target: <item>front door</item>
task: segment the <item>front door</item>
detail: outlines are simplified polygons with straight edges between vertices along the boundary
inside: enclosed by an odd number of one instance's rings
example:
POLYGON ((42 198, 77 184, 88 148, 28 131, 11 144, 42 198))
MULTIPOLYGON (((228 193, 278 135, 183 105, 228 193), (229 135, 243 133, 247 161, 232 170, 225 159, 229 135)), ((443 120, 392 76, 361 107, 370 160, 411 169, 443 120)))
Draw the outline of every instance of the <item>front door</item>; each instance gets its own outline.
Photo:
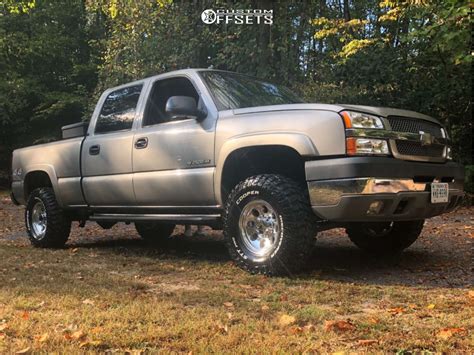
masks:
POLYGON ((188 117, 172 118, 165 111, 166 101, 172 96, 185 96, 192 97, 199 103, 200 97, 191 80, 186 77, 174 77, 156 81, 151 88, 141 124, 135 132, 133 152, 132 156, 134 176, 133 183, 137 205, 145 207, 155 207, 211 206, 215 205, 215 199, 213 185, 213 179, 215 167, 214 152, 215 118, 209 116, 200 120, 188 117))
POLYGON ((143 84, 138 84, 118 89, 109 93, 106 97, 99 114, 91 126, 95 130, 89 133, 83 144, 82 159, 83 190, 87 203, 94 207, 117 207, 135 205, 132 177, 132 149, 134 134, 132 128, 141 91, 143 84))

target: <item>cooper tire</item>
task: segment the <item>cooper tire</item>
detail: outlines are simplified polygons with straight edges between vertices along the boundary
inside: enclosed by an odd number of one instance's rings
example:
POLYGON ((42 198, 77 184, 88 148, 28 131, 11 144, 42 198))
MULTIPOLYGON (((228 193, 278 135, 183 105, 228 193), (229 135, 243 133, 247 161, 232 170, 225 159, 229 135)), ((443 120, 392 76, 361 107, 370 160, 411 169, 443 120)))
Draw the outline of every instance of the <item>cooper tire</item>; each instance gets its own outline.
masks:
POLYGON ((314 236, 314 216, 310 207, 307 191, 295 181, 284 176, 265 174, 250 177, 238 184, 231 192, 226 202, 223 221, 224 229, 224 238, 231 257, 241 268, 252 273, 271 275, 288 275, 299 270, 305 266, 312 251, 314 236))
POLYGON ((398 254, 415 242, 423 230, 424 220, 411 221, 389 222, 383 223, 379 222, 369 223, 355 223, 347 228, 346 231, 351 241, 360 248, 368 252, 376 254, 398 254))
POLYGON ((135 227, 140 236, 148 243, 155 245, 160 245, 164 246, 168 243, 175 228, 175 224, 168 224, 153 222, 136 222, 135 227))
POLYGON ((36 247, 49 248, 60 248, 64 246, 70 234, 71 221, 64 213, 57 203, 53 189, 49 187, 42 187, 32 191, 28 199, 25 211, 25 222, 29 239, 32 245, 36 247))

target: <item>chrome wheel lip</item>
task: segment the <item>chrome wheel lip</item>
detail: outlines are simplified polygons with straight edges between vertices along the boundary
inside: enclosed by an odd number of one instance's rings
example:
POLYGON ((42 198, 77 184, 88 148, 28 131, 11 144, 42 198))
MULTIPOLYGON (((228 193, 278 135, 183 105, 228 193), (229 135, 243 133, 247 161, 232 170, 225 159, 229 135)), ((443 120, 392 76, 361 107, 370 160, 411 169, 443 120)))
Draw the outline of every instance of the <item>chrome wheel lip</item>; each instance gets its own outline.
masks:
POLYGON ((30 230, 33 237, 37 240, 43 239, 46 233, 47 225, 47 216, 46 209, 44 203, 40 199, 36 198, 36 201, 31 210, 29 221, 30 225, 30 230))
POLYGON ((259 199, 250 201, 242 208, 239 219, 239 234, 241 242, 241 247, 244 249, 246 256, 255 261, 261 261, 267 259, 277 248, 280 243, 281 235, 281 223, 277 213, 271 204, 263 200, 259 199))

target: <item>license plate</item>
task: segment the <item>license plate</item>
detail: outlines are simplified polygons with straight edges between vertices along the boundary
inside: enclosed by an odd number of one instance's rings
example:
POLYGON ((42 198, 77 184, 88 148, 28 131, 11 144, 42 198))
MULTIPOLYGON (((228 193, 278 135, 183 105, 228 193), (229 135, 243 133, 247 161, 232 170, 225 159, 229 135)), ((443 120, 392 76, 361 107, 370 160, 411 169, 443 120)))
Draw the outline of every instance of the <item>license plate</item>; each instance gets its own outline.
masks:
POLYGON ((447 203, 448 201, 448 196, 449 190, 448 183, 432 183, 431 186, 431 203, 435 204, 436 203, 447 203))

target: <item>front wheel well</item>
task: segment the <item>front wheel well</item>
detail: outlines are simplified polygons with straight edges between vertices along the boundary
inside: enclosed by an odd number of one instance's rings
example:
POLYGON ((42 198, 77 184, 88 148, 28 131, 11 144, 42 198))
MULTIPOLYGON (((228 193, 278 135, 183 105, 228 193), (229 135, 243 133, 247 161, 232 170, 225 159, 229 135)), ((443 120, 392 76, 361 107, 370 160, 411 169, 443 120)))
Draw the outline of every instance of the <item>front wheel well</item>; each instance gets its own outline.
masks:
POLYGON ((25 199, 26 197, 27 199, 31 192, 37 188, 44 187, 52 187, 52 184, 48 174, 44 171, 33 171, 28 173, 25 177, 24 181, 25 199))
POLYGON ((251 176, 262 174, 277 174, 285 176, 294 180, 304 186, 306 185, 305 172, 305 160, 296 150, 290 147, 282 145, 267 145, 263 146, 256 146, 241 148, 234 151, 226 158, 223 168, 221 182, 221 193, 223 204, 232 190, 238 183, 251 176))

